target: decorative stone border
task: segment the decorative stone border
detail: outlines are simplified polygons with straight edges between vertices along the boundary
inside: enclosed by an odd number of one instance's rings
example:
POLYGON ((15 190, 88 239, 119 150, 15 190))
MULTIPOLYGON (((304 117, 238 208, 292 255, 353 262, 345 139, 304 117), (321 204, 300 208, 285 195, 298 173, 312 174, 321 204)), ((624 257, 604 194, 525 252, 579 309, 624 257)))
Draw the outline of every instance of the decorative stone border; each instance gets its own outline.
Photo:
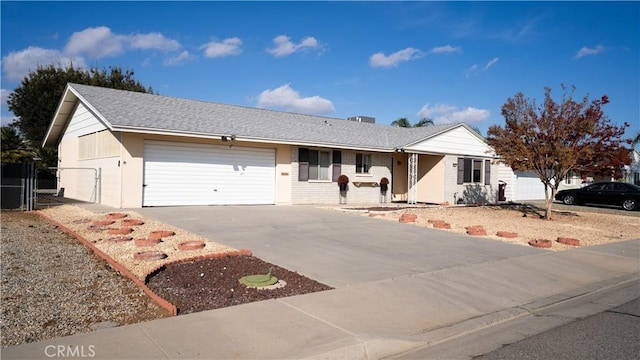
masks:
POLYGON ((113 224, 116 222, 113 220, 103 220, 101 221, 94 221, 91 226, 97 227, 98 226, 108 226, 113 224))
POLYGON ((566 245, 575 246, 580 246, 580 240, 574 238, 564 237, 558 237, 557 240, 558 243, 561 243, 566 245))
POLYGON ((167 258, 167 254, 161 251, 145 251, 143 252, 138 252, 134 254, 134 258, 137 260, 143 260, 147 261, 160 260, 167 258))
POLYGON ((108 241, 116 243, 124 243, 133 240, 133 238, 132 237, 120 236, 118 237, 112 237, 106 240, 108 241))
POLYGON ((167 237, 175 235, 175 232, 166 230, 156 230, 158 231, 153 231, 149 234, 148 238, 150 239, 155 238, 160 239, 164 237, 167 237))
POLYGON ((133 229, 129 227, 125 227, 123 228, 113 228, 107 229, 108 234, 115 235, 124 235, 129 234, 134 231, 133 230, 133 229))
POLYGON ((177 245, 177 249, 186 251, 187 250, 195 250, 200 249, 205 247, 205 245, 204 241, 196 240, 192 240, 190 241, 186 241, 181 243, 177 245))
POLYGON ((507 238, 514 238, 518 237, 518 233, 515 232, 499 231, 496 234, 497 236, 507 238))
POLYGON ((134 244, 138 247, 144 247, 153 246, 158 244, 162 241, 161 240, 160 238, 138 238, 140 239, 135 239, 134 244))
POLYGON ((468 235, 477 236, 482 236, 487 235, 485 230, 482 225, 476 225, 472 226, 468 226, 464 228, 466 229, 468 235))
MULTIPOLYGON (((76 239, 92 251, 99 257, 104 260, 113 268, 124 276, 130 279, 135 284, 142 289, 144 293, 148 296, 160 306, 166 310, 173 316, 177 315, 177 307, 154 293, 150 288, 146 286, 146 283, 134 275, 131 271, 121 264, 99 249, 93 244, 61 223, 38 212, 38 214, 47 221, 58 228, 76 239)), ((250 255, 250 251, 247 251, 250 255)), ((145 275, 145 281, 147 278, 145 275)))
POLYGON ((144 224, 145 223, 141 220, 135 219, 125 219, 121 220, 121 226, 125 227, 134 226, 139 226, 144 224))
POLYGON ((399 222, 402 223, 412 223, 416 222, 417 218, 417 215, 415 214, 405 214, 407 213, 400 215, 399 222))
POLYGON ((529 245, 534 247, 541 248, 550 248, 552 247, 552 243, 551 240, 539 239, 533 239, 528 242, 529 245))
POLYGON ((109 220, 119 220, 124 218, 128 216, 127 214, 121 213, 108 213, 105 217, 109 220))
POLYGON ((451 225, 450 224, 443 221, 441 222, 437 222, 433 223, 432 222, 433 228, 440 229, 451 229, 451 225))

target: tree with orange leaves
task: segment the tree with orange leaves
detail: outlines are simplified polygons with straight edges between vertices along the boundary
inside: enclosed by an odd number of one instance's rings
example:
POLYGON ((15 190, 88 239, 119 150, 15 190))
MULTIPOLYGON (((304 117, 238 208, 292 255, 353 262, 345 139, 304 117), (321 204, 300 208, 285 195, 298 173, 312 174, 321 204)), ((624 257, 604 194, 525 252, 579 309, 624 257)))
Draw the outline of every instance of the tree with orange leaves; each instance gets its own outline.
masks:
POLYGON ((590 102, 587 95, 581 100, 574 100, 575 86, 570 93, 563 84, 562 102, 558 103, 552 98, 550 88, 545 88, 545 97, 542 105, 538 107, 535 101, 526 97, 521 93, 517 93, 513 98, 509 98, 503 106, 501 112, 505 119, 505 126, 494 125, 489 128, 487 134, 487 141, 493 148, 501 161, 515 170, 530 171, 537 175, 545 187, 545 218, 549 219, 554 198, 562 179, 571 171, 577 169, 591 169, 601 164, 611 164, 619 153, 623 143, 628 142, 623 136, 625 129, 629 124, 625 122, 622 126, 613 125, 601 108, 609 102, 607 95, 590 102))

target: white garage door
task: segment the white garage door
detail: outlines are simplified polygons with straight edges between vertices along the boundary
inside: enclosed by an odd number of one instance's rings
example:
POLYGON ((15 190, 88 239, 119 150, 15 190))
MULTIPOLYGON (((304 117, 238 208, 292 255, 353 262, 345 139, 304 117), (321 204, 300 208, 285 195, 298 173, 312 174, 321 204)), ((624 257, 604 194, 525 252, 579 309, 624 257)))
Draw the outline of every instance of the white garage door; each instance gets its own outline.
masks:
POLYGON ((538 176, 530 172, 514 171, 515 177, 515 190, 514 201, 531 200, 545 200, 544 184, 540 180, 538 176))
POLYGON ((220 146, 148 140, 144 145, 144 191, 143 206, 204 205, 228 205, 275 204, 275 149, 220 146))

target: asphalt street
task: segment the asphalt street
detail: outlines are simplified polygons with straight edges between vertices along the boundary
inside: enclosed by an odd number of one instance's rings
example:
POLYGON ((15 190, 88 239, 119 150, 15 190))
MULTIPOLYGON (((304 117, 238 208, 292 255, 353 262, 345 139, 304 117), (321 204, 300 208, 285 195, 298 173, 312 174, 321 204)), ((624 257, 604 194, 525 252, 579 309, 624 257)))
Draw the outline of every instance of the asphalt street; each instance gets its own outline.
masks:
POLYGON ((598 360, 613 359, 619 360, 640 358, 640 297, 636 299, 618 307, 590 316, 512 344, 506 345, 495 351, 475 358, 479 360, 505 360, 518 359, 522 360, 553 359, 557 360, 590 359, 598 360))

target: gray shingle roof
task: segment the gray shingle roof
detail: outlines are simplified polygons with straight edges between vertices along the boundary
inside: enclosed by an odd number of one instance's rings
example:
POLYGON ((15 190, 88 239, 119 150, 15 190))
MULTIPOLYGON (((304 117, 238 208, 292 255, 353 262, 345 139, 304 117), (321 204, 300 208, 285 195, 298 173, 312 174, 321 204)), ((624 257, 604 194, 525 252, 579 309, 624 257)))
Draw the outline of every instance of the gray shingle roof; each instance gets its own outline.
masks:
POLYGON ((116 131, 141 131, 197 135, 204 136, 234 135, 239 139, 251 139, 276 142, 376 149, 389 151, 430 137, 462 124, 449 124, 437 125, 420 128, 402 128, 317 116, 239 106, 208 102, 74 84, 68 85, 85 101, 89 103, 108 124, 116 131))

